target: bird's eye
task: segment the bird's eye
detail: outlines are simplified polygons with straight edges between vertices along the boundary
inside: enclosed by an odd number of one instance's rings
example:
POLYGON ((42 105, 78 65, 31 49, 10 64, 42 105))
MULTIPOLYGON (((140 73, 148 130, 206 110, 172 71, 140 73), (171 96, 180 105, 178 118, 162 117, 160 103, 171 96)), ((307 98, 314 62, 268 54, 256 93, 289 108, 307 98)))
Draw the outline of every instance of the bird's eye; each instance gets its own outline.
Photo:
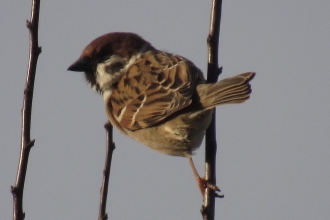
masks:
POLYGON ((97 60, 99 61, 97 62, 104 62, 111 58, 111 57, 113 54, 112 50, 110 49, 112 48, 107 47, 97 52, 96 56, 95 54, 97 60))
POLYGON ((105 62, 109 60, 111 56, 104 56, 100 58, 96 61, 99 63, 101 63, 105 62))

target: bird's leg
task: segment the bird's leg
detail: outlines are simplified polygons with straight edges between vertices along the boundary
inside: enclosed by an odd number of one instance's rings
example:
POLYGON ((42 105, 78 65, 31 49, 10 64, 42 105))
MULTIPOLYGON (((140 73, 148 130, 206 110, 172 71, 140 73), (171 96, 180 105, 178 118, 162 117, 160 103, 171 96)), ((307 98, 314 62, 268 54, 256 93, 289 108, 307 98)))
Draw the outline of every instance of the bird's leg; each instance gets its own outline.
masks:
MULTIPOLYGON (((203 197, 204 197, 204 193, 206 189, 207 188, 208 188, 214 191, 219 191, 220 193, 220 189, 215 185, 210 183, 206 180, 205 181, 205 176, 204 178, 200 177, 193 162, 192 157, 188 157, 189 162, 191 167, 198 186, 203 197)), ((221 197, 221 195, 217 195, 220 197, 221 197)))

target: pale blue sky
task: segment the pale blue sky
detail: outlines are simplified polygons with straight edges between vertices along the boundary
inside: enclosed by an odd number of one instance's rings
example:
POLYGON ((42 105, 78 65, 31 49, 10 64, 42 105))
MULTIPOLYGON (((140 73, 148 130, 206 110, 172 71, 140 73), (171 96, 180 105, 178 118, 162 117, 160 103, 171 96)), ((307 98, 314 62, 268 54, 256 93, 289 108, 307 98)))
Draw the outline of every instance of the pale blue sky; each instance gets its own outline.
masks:
MULTIPOLYGON (((253 93, 249 101, 241 105, 221 106, 217 112, 217 135, 218 139, 217 170, 217 184, 225 195, 225 199, 218 199, 216 203, 216 219, 279 219, 283 220, 302 219, 330 219, 330 73, 330 0, 302 1, 224 0, 221 30, 219 62, 224 68, 220 79, 248 71, 257 71, 257 76, 252 82, 253 93)), ((32 122, 32 138, 36 139, 35 145, 31 151, 24 194, 24 209, 27 219, 97 219, 105 149, 105 133, 103 125, 106 121, 102 98, 89 88, 82 74, 65 71, 89 42, 100 35, 115 31, 128 31, 137 33, 153 44, 156 48, 179 54, 190 59, 205 72, 207 57, 206 40, 209 28, 211 1, 177 1, 173 0, 159 1, 148 0, 70 1, 41 1, 39 41, 42 50, 38 64, 35 86, 32 122)), ((110 219, 200 219, 201 197, 186 159, 161 155, 114 131, 116 147, 114 152, 110 181, 107 210, 110 219)), ((12 197, 9 190, 15 181, 20 145, 21 108, 28 60, 28 32, 24 20, 30 19, 31 1, 2 1, 0 9, 0 49, 0 56, 2 71, 0 75, 0 141, 0 219, 12 219, 12 197)), ((204 147, 200 147, 194 158, 198 170, 203 174, 204 164, 204 147)))

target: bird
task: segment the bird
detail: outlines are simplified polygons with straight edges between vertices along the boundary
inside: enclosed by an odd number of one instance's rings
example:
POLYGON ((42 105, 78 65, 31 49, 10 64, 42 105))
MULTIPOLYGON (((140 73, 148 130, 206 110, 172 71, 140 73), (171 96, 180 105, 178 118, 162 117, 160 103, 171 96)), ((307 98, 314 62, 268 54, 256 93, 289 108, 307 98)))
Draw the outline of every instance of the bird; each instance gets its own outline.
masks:
POLYGON ((102 95, 108 120, 115 127, 124 134, 148 147, 161 153, 173 156, 179 156, 188 158, 191 167, 198 186, 203 196, 206 187, 216 191, 220 191, 218 187, 206 181, 204 177, 199 176, 192 159, 195 150, 199 148, 205 135, 205 131, 211 122, 214 108, 219 105, 244 102, 249 99, 252 90, 249 82, 254 78, 256 72, 248 72, 221 80, 215 83, 208 83, 203 76, 203 72, 188 59, 179 55, 158 50, 137 34, 126 32, 111 32, 98 37, 86 46, 77 60, 69 66, 68 71, 84 72, 86 80, 95 91, 102 95))

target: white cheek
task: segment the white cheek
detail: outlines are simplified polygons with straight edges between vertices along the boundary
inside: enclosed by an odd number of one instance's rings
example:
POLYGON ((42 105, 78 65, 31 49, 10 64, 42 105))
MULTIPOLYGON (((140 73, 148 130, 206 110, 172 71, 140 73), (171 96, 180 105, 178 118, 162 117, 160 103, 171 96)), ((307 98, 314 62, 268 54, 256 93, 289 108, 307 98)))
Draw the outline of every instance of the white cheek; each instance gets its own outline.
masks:
POLYGON ((121 74, 122 73, 118 72, 114 74, 110 74, 106 72, 106 69, 109 64, 109 62, 104 62, 106 63, 101 63, 97 65, 96 72, 96 81, 100 88, 103 92, 107 90, 112 89, 112 85, 118 80, 121 74))
POLYGON ((110 82, 111 82, 112 78, 111 75, 106 73, 105 71, 106 63, 101 63, 97 65, 96 73, 97 71, 96 77, 96 81, 100 87, 102 89, 105 85, 106 84, 110 82))

